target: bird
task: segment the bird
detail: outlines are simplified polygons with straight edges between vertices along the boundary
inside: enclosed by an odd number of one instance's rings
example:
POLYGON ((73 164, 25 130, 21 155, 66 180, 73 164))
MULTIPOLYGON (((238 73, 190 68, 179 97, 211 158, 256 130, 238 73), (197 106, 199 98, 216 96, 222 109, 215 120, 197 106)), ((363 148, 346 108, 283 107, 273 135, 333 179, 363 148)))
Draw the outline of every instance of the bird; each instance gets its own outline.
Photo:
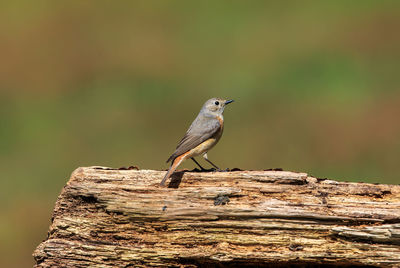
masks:
POLYGON ((185 160, 189 158, 193 160, 200 168, 202 170, 206 170, 193 158, 197 156, 202 155, 206 161, 210 163, 216 170, 220 170, 217 166, 208 159, 207 152, 216 145, 216 144, 220 139, 222 135, 224 127, 224 122, 223 113, 226 106, 230 103, 234 102, 234 100, 227 100, 219 98, 211 98, 205 102, 196 118, 192 123, 184 136, 178 144, 174 153, 168 158, 167 163, 171 161, 170 167, 159 185, 164 186, 165 182, 173 173, 180 164, 185 160))

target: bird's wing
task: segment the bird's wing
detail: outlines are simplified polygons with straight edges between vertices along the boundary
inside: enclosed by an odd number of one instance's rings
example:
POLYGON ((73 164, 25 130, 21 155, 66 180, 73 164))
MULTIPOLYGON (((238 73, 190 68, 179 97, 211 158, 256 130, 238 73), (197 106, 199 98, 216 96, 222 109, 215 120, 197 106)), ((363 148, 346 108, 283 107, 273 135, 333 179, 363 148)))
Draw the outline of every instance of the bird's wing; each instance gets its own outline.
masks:
POLYGON ((194 148, 200 144, 213 136, 222 127, 218 119, 213 119, 207 118, 207 120, 203 120, 196 118, 185 135, 179 143, 177 147, 175 152, 171 155, 167 161, 168 162, 175 159, 178 156, 194 148))

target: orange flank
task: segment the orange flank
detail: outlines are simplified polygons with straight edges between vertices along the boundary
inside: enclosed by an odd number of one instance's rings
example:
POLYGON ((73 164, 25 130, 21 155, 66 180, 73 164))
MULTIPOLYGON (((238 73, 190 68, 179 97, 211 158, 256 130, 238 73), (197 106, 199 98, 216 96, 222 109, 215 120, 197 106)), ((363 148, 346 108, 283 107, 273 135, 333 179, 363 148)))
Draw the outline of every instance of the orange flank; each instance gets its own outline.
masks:
POLYGON ((223 129, 224 123, 224 121, 222 117, 220 116, 216 116, 216 117, 220 124, 220 128, 223 129))

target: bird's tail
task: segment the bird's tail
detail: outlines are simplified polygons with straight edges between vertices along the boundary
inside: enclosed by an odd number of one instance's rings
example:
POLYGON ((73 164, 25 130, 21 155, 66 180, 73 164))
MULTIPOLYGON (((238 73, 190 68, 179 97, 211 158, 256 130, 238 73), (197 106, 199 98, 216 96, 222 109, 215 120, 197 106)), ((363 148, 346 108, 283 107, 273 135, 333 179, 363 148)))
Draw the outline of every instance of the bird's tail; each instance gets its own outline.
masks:
POLYGON ((176 169, 182 162, 185 158, 186 154, 184 154, 180 156, 175 158, 172 162, 172 163, 169 169, 166 174, 159 185, 164 186, 165 182, 172 174, 176 169))

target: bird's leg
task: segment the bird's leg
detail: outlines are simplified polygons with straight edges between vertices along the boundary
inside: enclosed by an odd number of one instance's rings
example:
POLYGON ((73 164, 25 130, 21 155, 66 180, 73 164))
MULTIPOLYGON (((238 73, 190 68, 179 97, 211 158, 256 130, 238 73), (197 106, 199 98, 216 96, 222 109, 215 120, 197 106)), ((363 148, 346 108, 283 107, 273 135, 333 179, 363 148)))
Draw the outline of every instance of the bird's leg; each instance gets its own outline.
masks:
POLYGON ((214 164, 208 159, 204 159, 211 164, 217 171, 221 171, 221 169, 214 164))
POLYGON ((191 158, 198 166, 201 170, 202 171, 208 171, 202 167, 192 156, 191 158))
POLYGON ((216 171, 223 171, 208 159, 207 153, 206 152, 203 156, 204 159, 208 162, 214 167, 216 171))

